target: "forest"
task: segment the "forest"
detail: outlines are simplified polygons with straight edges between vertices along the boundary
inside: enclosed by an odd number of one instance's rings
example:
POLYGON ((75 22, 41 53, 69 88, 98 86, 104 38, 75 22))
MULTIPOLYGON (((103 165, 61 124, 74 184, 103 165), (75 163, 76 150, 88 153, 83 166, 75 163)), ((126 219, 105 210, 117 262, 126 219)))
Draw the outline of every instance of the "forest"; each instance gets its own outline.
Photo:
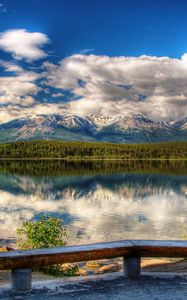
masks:
POLYGON ((0 144, 0 159, 62 159, 67 160, 74 159, 72 160, 95 159, 110 159, 133 160, 151 160, 166 159, 170 160, 175 159, 187 159, 187 142, 174 142, 162 143, 140 144, 121 144, 101 143, 79 142, 50 141, 49 141, 27 141, 23 142, 16 142, 0 144))

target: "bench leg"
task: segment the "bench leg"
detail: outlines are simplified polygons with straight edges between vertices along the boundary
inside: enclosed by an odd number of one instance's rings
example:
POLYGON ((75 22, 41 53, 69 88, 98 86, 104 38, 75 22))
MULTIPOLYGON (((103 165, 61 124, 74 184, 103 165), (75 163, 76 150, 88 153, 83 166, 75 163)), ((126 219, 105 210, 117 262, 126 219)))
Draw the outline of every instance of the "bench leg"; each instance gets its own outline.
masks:
POLYGON ((30 291, 31 291, 32 287, 32 269, 28 268, 26 269, 16 269, 12 270, 12 291, 15 293, 26 293, 30 291))
POLYGON ((131 279, 139 279, 141 274, 141 267, 140 265, 141 261, 140 257, 124 257, 124 274, 126 278, 131 279))

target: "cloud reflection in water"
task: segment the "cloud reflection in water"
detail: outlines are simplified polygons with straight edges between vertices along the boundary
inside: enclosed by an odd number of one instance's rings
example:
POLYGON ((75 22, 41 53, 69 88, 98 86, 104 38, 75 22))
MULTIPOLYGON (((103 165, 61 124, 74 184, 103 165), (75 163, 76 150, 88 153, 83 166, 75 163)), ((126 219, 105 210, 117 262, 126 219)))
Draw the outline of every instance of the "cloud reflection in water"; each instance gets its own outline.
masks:
POLYGON ((180 225, 186 223, 187 219, 187 185, 186 176, 169 176, 144 174, 140 175, 127 174, 115 175, 76 176, 46 177, 35 177, 12 175, 0 175, 0 216, 1 238, 15 237, 16 228, 21 225, 24 220, 30 220, 37 219, 42 214, 59 216, 69 228, 69 243, 80 243, 133 238, 158 239, 178 239, 180 235, 180 225))

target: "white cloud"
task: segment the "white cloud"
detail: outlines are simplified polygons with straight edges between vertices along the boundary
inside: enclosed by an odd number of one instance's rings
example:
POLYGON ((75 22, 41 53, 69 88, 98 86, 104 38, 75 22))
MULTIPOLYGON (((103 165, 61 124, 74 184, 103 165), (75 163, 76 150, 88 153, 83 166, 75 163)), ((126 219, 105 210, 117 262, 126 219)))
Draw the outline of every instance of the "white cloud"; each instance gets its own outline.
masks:
MULTIPOLYGON (((42 78, 45 74, 41 73, 37 73, 29 70, 25 70, 17 64, 11 62, 0 60, 0 65, 7 74, 6 76, 0 77, 0 123, 4 123, 17 118, 28 116, 34 114, 50 114, 52 113, 59 114, 63 113, 66 108, 60 103, 42 103, 37 101, 35 96, 37 96, 40 91, 44 91, 50 93, 50 90, 43 88, 39 85, 38 80, 42 78), (9 76, 8 72, 15 73, 14 75, 9 76)), ((51 95, 53 98, 63 96, 63 93, 56 93, 51 95)))
POLYGON ((0 65, 4 68, 5 72, 14 72, 16 76, 6 76, 0 77, 0 104, 7 107, 1 107, 0 117, 2 115, 7 117, 9 114, 11 117, 11 106, 17 105, 26 106, 30 106, 36 103, 36 101, 33 96, 38 94, 41 89, 37 84, 36 80, 40 78, 41 75, 34 72, 30 71, 23 70, 19 65, 3 61, 0 61, 0 65), (5 109, 7 111, 5 114, 5 109))
POLYGON ((65 95, 62 93, 55 93, 51 95, 53 96, 51 97, 56 98, 63 97, 65 95))
POLYGON ((8 52, 12 54, 14 58, 20 60, 20 59, 24 59, 29 62, 35 61, 43 58, 47 56, 47 53, 42 50, 41 47, 50 42, 49 41, 48 36, 44 34, 39 32, 28 32, 27 30, 23 29, 13 29, 11 30, 0 33, 0 49, 6 52, 8 52))
POLYGON ((89 48, 91 49, 84 49, 79 52, 82 54, 87 54, 92 52, 96 49, 93 48, 89 48))
POLYGON ((174 59, 166 57, 152 57, 148 56, 134 57, 114 57, 90 55, 83 55, 79 54, 68 57, 61 61, 58 66, 47 62, 44 65, 47 71, 48 84, 54 87, 71 90, 77 96, 82 98, 67 105, 67 109, 72 113, 83 114, 93 113, 106 115, 119 114, 139 113, 158 120, 175 120, 186 116, 187 106, 187 63, 186 54, 180 59, 174 59))
POLYGON ((2 66, 2 68, 3 68, 5 72, 13 72, 17 74, 21 73, 22 71, 23 73, 23 68, 18 65, 17 64, 6 61, 0 60, 0 66, 2 66))
MULTIPOLYGON (((0 104, 5 104, 3 105, 12 104, 18 104, 24 106, 30 105, 30 99, 28 104, 28 97, 32 95, 36 95, 40 90, 40 89, 35 83, 28 79, 27 74, 23 75, 22 75, 14 77, 1 77, 0 80, 0 104)), ((34 100, 33 98, 33 102, 35 102, 34 100)))
POLYGON ((117 115, 142 114, 154 120, 172 121, 181 119, 187 116, 187 54, 184 54, 181 59, 174 59, 166 57, 153 57, 149 56, 133 57, 114 57, 91 55, 83 55, 79 54, 65 58, 57 65, 47 62, 43 64, 44 69, 38 68, 34 71, 28 70, 24 70, 18 63, 5 61, 0 60, 0 65, 4 70, 6 76, 0 77, 0 122, 4 122, 12 119, 32 114, 49 113, 61 114, 66 113, 82 115, 92 114, 111 115, 117 115), (60 98, 64 94, 54 88, 70 91, 73 96, 68 98, 68 102, 59 102, 60 98), (41 91, 45 92, 47 96, 44 104, 36 100, 36 95, 41 91), (50 104, 47 102, 51 94, 50 104), (43 79, 39 85, 38 79, 43 79), (15 73, 15 75, 8 74, 8 72, 15 73))
MULTIPOLYGON (((66 109, 66 107, 61 104, 51 103, 38 103, 33 97, 29 96, 25 96, 24 98, 20 99, 17 103, 9 104, 5 107, 1 107, 0 110, 0 123, 4 123, 9 121, 15 119, 32 115, 43 114, 63 114, 66 109)), ((0 99, 0 105, 1 103, 1 97, 0 99)))

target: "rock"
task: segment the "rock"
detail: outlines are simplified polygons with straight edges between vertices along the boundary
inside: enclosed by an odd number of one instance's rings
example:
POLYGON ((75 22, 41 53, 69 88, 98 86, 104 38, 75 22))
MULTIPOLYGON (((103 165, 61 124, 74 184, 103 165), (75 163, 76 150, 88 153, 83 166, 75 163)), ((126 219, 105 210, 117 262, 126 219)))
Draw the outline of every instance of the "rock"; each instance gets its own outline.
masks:
POLYGON ((119 264, 115 263, 116 264, 111 264, 103 266, 97 270, 96 269, 95 274, 102 274, 106 273, 115 272, 119 271, 121 267, 120 266, 119 264))
POLYGON ((61 269, 66 270, 68 270, 74 268, 75 266, 79 266, 78 265, 71 263, 65 263, 61 265, 61 269))
POLYGON ((89 261, 86 263, 86 267, 89 268, 99 268, 103 265, 99 262, 95 261, 89 261))
POLYGON ((79 268, 78 273, 77 271, 76 275, 81 276, 87 276, 88 274, 88 272, 84 269, 79 268))
POLYGON ((5 252, 14 251, 14 249, 10 247, 5 247, 7 246, 4 247, 0 247, 0 252, 5 252))
POLYGON ((69 276, 87 276, 88 274, 86 270, 82 268, 81 267, 80 269, 78 264, 69 263, 65 263, 60 266, 60 268, 63 273, 68 275, 69 276))
POLYGON ((64 263, 66 264, 62 264, 60 268, 62 269, 60 270, 63 270, 65 272, 71 270, 76 270, 77 269, 78 271, 79 267, 77 264, 69 263, 64 263))

